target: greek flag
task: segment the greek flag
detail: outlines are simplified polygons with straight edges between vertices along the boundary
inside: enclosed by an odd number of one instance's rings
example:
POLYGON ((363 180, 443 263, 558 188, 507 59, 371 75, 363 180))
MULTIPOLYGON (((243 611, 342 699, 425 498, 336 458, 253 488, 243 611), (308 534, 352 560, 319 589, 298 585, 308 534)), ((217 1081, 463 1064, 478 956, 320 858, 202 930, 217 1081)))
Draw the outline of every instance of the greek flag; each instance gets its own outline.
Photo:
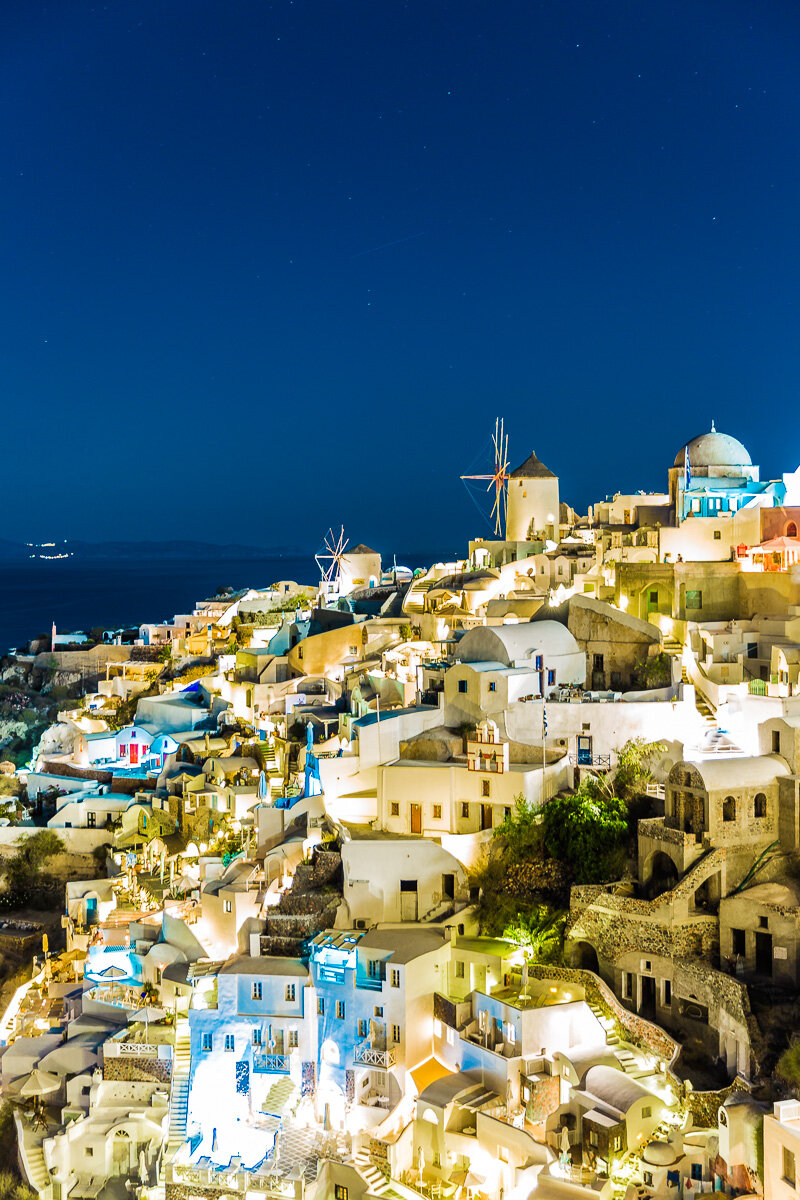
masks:
POLYGON ((543 730, 543 734, 546 738, 547 732, 547 723, 546 708, 543 702, 542 726, 543 730))
POLYGON ((689 456, 688 451, 688 443, 685 448, 685 456, 684 469, 685 477, 684 490, 688 489, 689 484, 691 480, 691 473, 689 456))

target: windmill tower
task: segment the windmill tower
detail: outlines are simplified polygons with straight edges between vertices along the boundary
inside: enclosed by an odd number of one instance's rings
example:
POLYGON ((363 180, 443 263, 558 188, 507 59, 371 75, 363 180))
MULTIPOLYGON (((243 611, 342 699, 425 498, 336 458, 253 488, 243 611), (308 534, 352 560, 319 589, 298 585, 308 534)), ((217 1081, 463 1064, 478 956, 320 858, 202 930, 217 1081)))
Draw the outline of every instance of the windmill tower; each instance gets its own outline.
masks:
POLYGON ((490 517, 494 522, 495 537, 502 540, 505 536, 508 481, 510 477, 508 470, 508 436, 504 432, 503 419, 497 417, 492 442, 494 461, 494 471, 490 474, 470 474, 461 476, 462 481, 487 481, 486 493, 494 493, 490 517))
POLYGON ((335 597, 339 594, 342 559, 348 544, 348 540, 344 534, 343 525, 337 536, 331 527, 324 539, 324 549, 315 554, 315 559, 320 571, 320 592, 323 597, 335 597))

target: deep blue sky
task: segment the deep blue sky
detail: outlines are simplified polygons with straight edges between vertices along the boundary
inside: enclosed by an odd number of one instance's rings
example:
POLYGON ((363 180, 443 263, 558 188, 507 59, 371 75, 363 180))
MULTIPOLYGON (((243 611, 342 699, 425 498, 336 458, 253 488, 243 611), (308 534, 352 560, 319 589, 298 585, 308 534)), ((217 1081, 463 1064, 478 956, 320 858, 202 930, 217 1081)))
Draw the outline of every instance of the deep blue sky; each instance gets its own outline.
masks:
POLYGON ((417 0, 136 0, 4 0, 0 8, 0 170, 3 537, 196 537, 315 547, 331 522, 382 548, 444 545, 482 530, 458 475, 472 466, 497 415, 505 415, 514 466, 533 448, 561 478, 562 497, 581 507, 608 491, 662 487, 678 446, 711 423, 743 439, 767 477, 797 466, 800 456, 797 398, 800 390, 800 8, 795 0, 638 0, 417 0))

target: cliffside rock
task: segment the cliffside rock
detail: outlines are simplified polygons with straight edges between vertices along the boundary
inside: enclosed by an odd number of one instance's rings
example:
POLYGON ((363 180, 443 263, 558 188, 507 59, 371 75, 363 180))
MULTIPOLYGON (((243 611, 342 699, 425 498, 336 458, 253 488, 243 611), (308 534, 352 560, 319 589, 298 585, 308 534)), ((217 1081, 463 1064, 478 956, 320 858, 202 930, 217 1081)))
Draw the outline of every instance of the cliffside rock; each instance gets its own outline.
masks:
POLYGON ((35 758, 57 757, 72 752, 76 736, 76 730, 72 726, 62 723, 56 723, 46 728, 35 750, 35 758))

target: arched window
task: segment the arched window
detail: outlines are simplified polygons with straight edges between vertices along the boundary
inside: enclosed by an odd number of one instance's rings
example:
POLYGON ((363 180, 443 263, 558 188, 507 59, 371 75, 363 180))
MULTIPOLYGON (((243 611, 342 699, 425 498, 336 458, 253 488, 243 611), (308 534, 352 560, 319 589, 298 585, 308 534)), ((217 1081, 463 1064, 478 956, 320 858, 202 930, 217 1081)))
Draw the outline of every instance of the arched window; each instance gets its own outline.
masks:
POLYGON ((786 525, 786 536, 788 537, 797 538, 797 526, 795 522, 791 521, 786 525))
POLYGON ((734 821, 736 817, 736 803, 734 797, 728 796, 723 799, 723 821, 734 821))
POLYGON ((754 814, 755 818, 765 818, 767 814, 767 799, 765 793, 759 793, 755 795, 754 802, 754 814))

